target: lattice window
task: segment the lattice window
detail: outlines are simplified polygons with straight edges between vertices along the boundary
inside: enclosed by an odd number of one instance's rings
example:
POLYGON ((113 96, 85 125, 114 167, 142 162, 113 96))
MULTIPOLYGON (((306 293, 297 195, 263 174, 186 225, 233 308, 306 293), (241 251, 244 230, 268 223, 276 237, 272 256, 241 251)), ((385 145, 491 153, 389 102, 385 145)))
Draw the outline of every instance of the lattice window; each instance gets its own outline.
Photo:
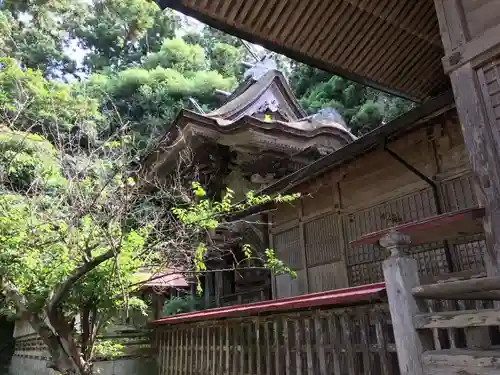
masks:
MULTIPOLYGON (((478 235, 466 236, 458 238, 450 244, 452 247, 452 256, 454 267, 457 271, 463 271, 470 270, 479 272, 484 270, 484 254, 486 247, 483 233, 478 235)), ((469 208, 478 207, 478 202, 475 194, 473 178, 472 175, 467 175, 446 182, 442 184, 442 190, 446 205, 450 212, 469 208)))
POLYGON ((313 220, 304 224, 304 233, 307 262, 308 266, 312 266, 326 263, 341 259, 341 244, 339 243, 338 236, 339 231, 336 219, 336 214, 329 214, 313 220))
MULTIPOLYGON (((435 215, 436 211, 432 191, 429 189, 410 195, 404 197, 344 216, 344 225, 347 244, 365 234, 388 228, 398 224, 414 221, 435 215)), ((370 245, 352 247, 348 244, 347 253, 347 265, 353 265, 382 260, 385 258, 385 251, 376 246, 370 245)))
POLYGON ((475 195, 472 177, 470 174, 453 180, 447 181, 441 185, 441 187, 448 211, 455 211, 470 208, 477 207, 478 203, 475 195))
MULTIPOLYGON (((348 276, 350 285, 357 285, 374 282, 382 281, 383 277, 381 269, 381 263, 387 256, 386 251, 378 246, 370 245, 357 246, 353 247, 349 243, 365 234, 388 228, 395 225, 420 220, 437 214, 433 193, 428 189, 345 216, 343 219, 346 236, 346 259, 348 267, 348 276)), ((445 273, 449 270, 442 242, 411 247, 411 253, 419 261, 419 267, 421 275, 436 275, 445 273)))
POLYGON ((497 61, 493 61, 485 67, 482 71, 485 83, 487 88, 489 100, 491 104, 492 110, 492 114, 497 123, 500 124, 500 59, 495 60, 497 61))
POLYGON ((349 284, 350 286, 354 286, 379 282, 383 281, 382 262, 373 262, 371 263, 367 263, 356 265, 351 266, 348 268, 349 284))
POLYGON ((448 272, 448 264, 446 260, 445 250, 443 247, 436 244, 425 244, 411 249, 411 253, 412 257, 418 261, 418 266, 420 275, 430 276, 444 274, 448 272))
POLYGON ((284 262, 290 267, 295 270, 303 268, 300 245, 300 233, 298 227, 294 227, 294 228, 278 233, 273 236, 274 245, 278 258, 284 262))
POLYGON ((485 269, 484 256, 486 250, 486 246, 484 238, 484 234, 480 234, 476 235, 458 238, 454 242, 454 251, 452 255, 454 264, 457 271, 467 271, 467 270, 480 272, 485 269))

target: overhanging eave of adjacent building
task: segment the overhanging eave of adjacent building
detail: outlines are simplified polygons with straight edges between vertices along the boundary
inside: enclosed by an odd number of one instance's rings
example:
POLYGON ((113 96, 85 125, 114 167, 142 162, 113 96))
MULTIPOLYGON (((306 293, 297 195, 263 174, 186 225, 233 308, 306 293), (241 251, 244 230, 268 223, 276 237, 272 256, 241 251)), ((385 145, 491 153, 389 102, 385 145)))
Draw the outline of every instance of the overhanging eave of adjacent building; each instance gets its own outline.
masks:
POLYGON ((449 80, 443 69, 441 60, 444 55, 433 0, 389 0, 384 2, 344 0, 325 2, 297 2, 281 0, 260 0, 255 2, 232 0, 197 1, 193 0, 157 0, 163 8, 170 7, 216 28, 294 59, 380 90, 419 102, 447 91, 450 87, 449 80))

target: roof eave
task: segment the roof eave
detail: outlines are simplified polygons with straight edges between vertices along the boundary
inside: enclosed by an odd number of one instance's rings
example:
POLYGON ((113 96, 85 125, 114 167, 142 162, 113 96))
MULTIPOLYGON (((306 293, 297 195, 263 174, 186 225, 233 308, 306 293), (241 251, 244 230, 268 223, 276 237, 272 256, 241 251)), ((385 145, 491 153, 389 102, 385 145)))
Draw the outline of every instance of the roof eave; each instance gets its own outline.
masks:
POLYGON ((243 30, 238 30, 203 13, 183 5, 181 0, 157 0, 157 2, 162 9, 167 8, 172 8, 186 15, 194 18, 210 26, 220 30, 226 33, 259 45, 295 60, 329 72, 331 73, 387 93, 393 95, 398 96, 416 102, 422 102, 422 100, 400 91, 384 85, 374 80, 364 77, 335 65, 324 63, 319 60, 315 59, 286 47, 282 46, 243 30))

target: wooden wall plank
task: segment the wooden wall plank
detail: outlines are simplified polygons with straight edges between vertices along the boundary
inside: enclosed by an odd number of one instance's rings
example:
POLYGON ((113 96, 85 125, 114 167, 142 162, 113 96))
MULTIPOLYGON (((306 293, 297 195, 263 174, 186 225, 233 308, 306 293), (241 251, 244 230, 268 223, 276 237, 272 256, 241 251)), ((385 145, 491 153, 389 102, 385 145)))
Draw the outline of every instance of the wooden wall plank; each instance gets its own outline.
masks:
POLYGON ((281 333, 279 329, 281 324, 282 329, 284 330, 283 333, 286 332, 286 325, 282 322, 280 323, 277 319, 273 322, 274 334, 274 345, 275 351, 274 355, 275 359, 275 374, 281 374, 282 372, 281 365, 280 367, 281 362, 280 358, 281 354, 280 349, 280 339, 281 333))

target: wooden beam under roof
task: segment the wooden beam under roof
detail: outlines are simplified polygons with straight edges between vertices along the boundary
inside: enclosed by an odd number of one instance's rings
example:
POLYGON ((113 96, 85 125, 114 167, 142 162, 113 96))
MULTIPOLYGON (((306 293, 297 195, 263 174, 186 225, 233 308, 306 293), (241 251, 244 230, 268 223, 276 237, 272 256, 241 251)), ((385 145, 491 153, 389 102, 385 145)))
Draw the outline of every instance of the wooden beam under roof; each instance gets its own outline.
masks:
POLYGON ((448 78, 443 69, 441 60, 444 55, 433 0, 333 0, 328 2, 308 0, 275 0, 259 1, 252 6, 250 1, 232 0, 212 0, 208 1, 186 0, 157 0, 162 7, 170 7, 195 18, 213 27, 294 59, 380 90, 416 101, 421 101, 444 92, 450 87, 448 78))

